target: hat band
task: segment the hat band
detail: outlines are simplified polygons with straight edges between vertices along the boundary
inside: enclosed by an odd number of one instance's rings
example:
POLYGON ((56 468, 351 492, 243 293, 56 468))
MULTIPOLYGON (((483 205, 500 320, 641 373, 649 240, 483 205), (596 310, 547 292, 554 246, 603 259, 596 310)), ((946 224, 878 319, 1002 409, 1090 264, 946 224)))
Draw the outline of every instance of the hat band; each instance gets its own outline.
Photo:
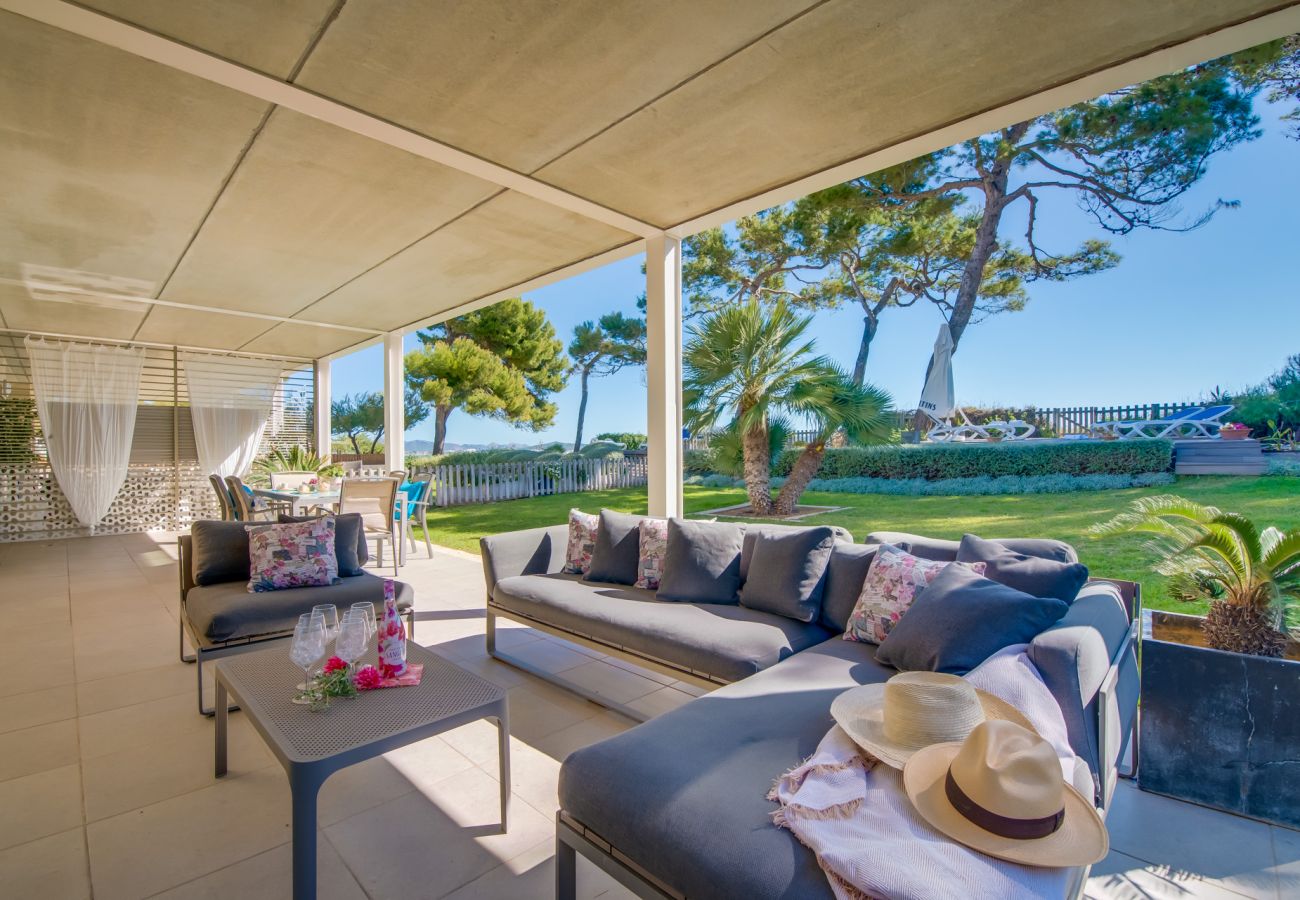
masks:
POLYGON ((1064 807, 1054 814, 1045 817, 1025 819, 1002 816, 979 805, 965 794, 954 779, 949 768, 945 781, 945 793, 952 806, 965 818, 982 829, 1002 837, 1021 840, 1042 838, 1054 833, 1062 826, 1065 813, 1064 807))

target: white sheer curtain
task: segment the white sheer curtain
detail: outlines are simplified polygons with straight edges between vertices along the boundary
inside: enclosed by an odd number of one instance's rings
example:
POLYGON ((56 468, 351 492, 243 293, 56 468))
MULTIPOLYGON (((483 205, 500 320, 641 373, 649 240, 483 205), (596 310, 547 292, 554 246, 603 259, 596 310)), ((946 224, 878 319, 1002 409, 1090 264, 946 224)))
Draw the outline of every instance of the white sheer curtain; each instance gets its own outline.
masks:
POLYGON ((243 477, 251 468, 267 422, 284 369, 283 363, 277 361, 207 355, 187 354, 183 358, 198 456, 203 472, 243 477))
POLYGON ((79 520, 92 529, 103 519, 126 479, 136 416, 140 381, 145 355, 142 348, 122 348, 38 340, 29 336, 24 340, 31 367, 33 387, 49 461, 59 485, 79 520))

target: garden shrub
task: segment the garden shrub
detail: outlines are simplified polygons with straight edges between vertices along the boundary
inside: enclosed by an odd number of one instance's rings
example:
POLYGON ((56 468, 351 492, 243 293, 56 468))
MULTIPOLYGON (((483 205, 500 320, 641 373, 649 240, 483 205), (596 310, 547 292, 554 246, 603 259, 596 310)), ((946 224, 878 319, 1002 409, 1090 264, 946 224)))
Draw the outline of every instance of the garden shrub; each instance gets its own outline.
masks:
MULTIPOLYGON (((961 478, 1034 477, 1052 475, 1130 475, 1171 471, 1173 463, 1173 444, 1165 440, 1135 440, 1110 442, 998 443, 951 445, 856 447, 828 450, 818 473, 821 479, 851 478, 944 480, 961 478)), ((774 474, 787 475, 798 453, 787 451, 780 455, 774 467, 774 474)))
POLYGON ((1300 457, 1271 454, 1268 457, 1268 469, 1266 474, 1272 476, 1281 476, 1300 477, 1300 457))

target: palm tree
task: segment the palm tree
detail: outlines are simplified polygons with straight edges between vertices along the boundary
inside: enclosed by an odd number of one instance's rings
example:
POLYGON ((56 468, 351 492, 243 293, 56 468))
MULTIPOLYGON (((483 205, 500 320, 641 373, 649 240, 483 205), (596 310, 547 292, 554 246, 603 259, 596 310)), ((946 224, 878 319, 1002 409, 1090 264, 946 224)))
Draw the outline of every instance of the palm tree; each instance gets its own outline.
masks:
POLYGON ((730 418, 740 435, 745 483, 752 513, 760 516, 793 514, 799 498, 820 465, 829 439, 838 429, 861 443, 879 442, 888 435, 890 397, 876 387, 856 384, 826 357, 815 354, 815 342, 805 336, 813 317, 796 315, 782 299, 766 310, 755 300, 707 315, 693 328, 684 353, 683 391, 692 430, 715 429, 730 418), (775 501, 771 496, 769 427, 773 416, 785 414, 814 421, 817 437, 804 447, 775 501))
POLYGON ((1287 612, 1300 601, 1300 528, 1284 532, 1272 526, 1261 530, 1246 517, 1169 494, 1134 500, 1129 511, 1090 528, 1092 534, 1149 533, 1156 536, 1152 546, 1164 557, 1155 567, 1159 573, 1170 577, 1169 593, 1180 600, 1210 600, 1210 607, 1203 626, 1210 647, 1222 650, 1273 657, 1282 656, 1286 645, 1287 612))

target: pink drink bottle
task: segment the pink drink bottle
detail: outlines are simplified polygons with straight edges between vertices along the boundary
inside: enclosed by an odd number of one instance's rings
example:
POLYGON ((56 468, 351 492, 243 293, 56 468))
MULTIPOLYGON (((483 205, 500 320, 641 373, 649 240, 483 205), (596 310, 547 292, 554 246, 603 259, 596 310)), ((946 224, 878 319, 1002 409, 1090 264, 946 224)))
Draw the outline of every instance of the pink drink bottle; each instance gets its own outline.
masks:
POLYGON ((377 648, 381 675, 385 678, 395 678, 406 674, 406 637, 404 625, 398 611, 395 596, 395 585, 391 579, 384 579, 384 613, 380 624, 377 648))

